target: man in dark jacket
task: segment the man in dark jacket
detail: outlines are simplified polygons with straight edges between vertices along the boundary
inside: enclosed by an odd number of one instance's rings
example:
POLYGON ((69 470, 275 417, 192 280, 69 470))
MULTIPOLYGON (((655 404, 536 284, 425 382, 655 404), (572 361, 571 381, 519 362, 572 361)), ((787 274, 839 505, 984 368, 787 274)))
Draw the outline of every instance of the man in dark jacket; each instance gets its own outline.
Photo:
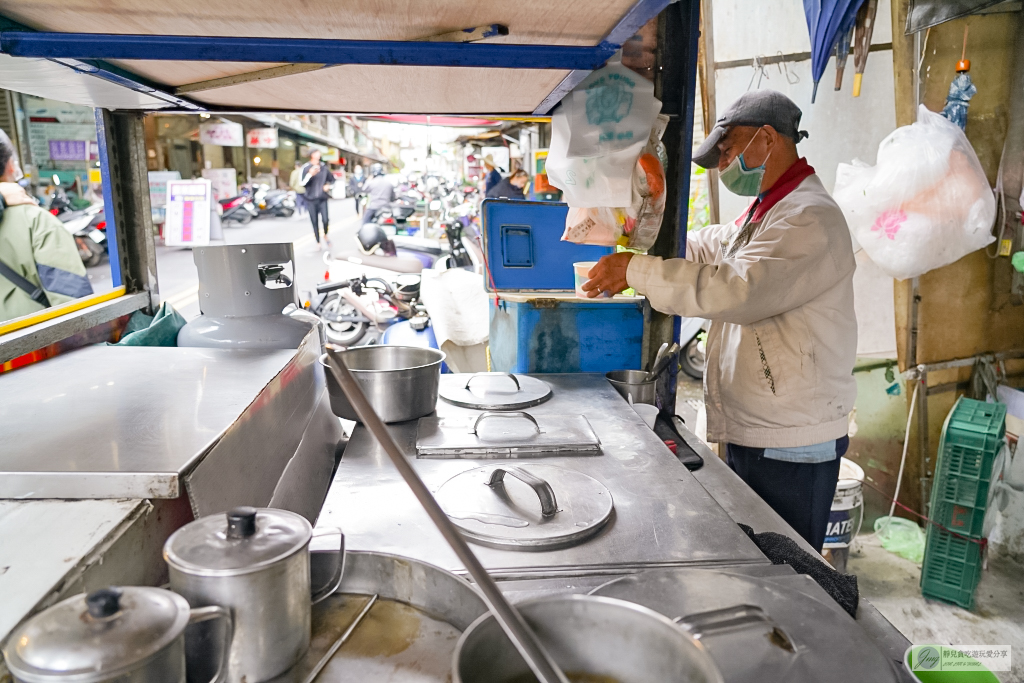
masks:
POLYGON ((329 217, 328 202, 331 186, 334 181, 334 177, 326 163, 321 163, 321 152, 314 149, 310 155, 310 161, 302 167, 301 176, 301 184, 305 189, 305 198, 317 243, 321 243, 320 239, 319 222, 322 219, 325 242, 327 237, 329 226, 329 217))
POLYGON ((367 203, 362 220, 363 224, 373 222, 377 214, 383 209, 388 207, 395 199, 395 192, 394 185, 386 178, 381 164, 374 164, 371 168, 371 178, 364 183, 363 187, 367 195, 367 203))
POLYGON ((528 174, 521 169, 516 171, 510 176, 501 180, 490 189, 486 194, 486 198, 500 198, 519 199, 521 200, 525 198, 525 188, 529 179, 528 174))

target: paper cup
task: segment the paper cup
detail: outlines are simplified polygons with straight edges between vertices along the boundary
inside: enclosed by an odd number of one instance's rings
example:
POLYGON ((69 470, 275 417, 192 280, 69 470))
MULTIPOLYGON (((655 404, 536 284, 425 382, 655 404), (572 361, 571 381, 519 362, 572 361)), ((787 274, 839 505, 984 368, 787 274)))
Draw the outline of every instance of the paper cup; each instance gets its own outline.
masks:
MULTIPOLYGON (((588 273, 597 263, 596 261, 587 261, 583 262, 575 262, 573 265, 574 271, 575 293, 578 298, 588 298, 587 293, 582 290, 582 285, 589 280, 588 273)), ((602 293, 596 298, 608 298, 610 295, 602 293)))

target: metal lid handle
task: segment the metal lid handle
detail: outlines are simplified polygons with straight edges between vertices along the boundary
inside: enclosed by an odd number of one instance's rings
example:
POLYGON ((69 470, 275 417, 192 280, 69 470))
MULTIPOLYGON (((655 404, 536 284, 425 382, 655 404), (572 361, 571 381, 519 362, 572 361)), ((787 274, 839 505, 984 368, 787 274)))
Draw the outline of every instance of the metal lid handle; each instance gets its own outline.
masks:
POLYGON ((478 377, 483 376, 496 376, 507 377, 511 379, 515 385, 517 391, 521 391, 521 386, 519 381, 513 373, 495 372, 478 372, 480 373, 475 373, 468 378, 466 383, 464 389, 468 390, 472 381, 478 377))
POLYGON ((536 429, 537 434, 543 433, 535 417, 528 413, 523 411, 507 411, 503 412, 493 411, 485 411, 478 416, 473 425, 472 434, 478 435, 478 425, 485 419, 491 417, 522 417, 532 422, 536 429))
POLYGON ((737 605, 676 618, 675 622, 688 631, 697 639, 715 632, 743 628, 759 624, 767 626, 771 629, 773 643, 782 649, 792 653, 797 652, 793 641, 787 633, 759 607, 754 605, 737 605))
POLYGON ((256 533, 256 521, 257 511, 254 507, 242 506, 230 510, 227 514, 227 529, 226 534, 229 539, 241 539, 250 537, 256 533))
POLYGON ((508 466, 504 468, 495 468, 489 477, 488 486, 495 488, 499 486, 504 486, 504 477, 506 473, 511 475, 530 486, 539 497, 543 517, 553 517, 557 512, 557 503, 553 489, 548 482, 518 467, 508 466))

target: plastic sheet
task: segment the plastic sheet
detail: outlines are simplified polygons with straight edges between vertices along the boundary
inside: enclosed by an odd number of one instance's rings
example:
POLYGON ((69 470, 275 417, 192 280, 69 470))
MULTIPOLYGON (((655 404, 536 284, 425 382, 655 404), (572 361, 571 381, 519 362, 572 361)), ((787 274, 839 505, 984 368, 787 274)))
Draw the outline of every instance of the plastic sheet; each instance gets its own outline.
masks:
POLYGON ((925 544, 925 535, 921 528, 914 522, 905 518, 882 516, 875 521, 874 530, 884 549, 919 565, 923 562, 925 544))

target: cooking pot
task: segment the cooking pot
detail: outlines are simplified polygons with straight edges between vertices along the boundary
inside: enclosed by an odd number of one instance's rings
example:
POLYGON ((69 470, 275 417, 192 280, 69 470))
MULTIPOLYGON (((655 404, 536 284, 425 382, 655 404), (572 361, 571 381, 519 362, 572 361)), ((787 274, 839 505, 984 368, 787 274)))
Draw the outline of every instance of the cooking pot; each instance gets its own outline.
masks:
MULTIPOLYGON (((406 421, 420 418, 434 412, 438 397, 441 365, 446 356, 443 352, 430 348, 383 345, 352 348, 337 352, 357 379, 370 404, 383 421, 389 423, 406 421)), ((332 411, 340 418, 358 421, 358 416, 334 378, 326 354, 319 359, 325 370, 332 411)))
POLYGON ((85 683, 113 682, 122 683, 186 683, 185 632, 187 625, 218 618, 223 622, 221 652, 224 656, 212 681, 222 682, 227 670, 226 656, 232 636, 232 616, 225 608, 214 606, 191 609, 184 598, 164 589, 148 587, 111 587, 67 599, 32 617, 12 632, 2 653, 8 667, 17 683, 47 683, 64 682, 85 683))
POLYGON ((165 544, 164 557, 169 566, 170 586, 194 607, 217 605, 232 610, 235 634, 230 647, 226 680, 230 683, 259 683, 277 676, 293 666, 309 647, 311 635, 311 605, 333 593, 340 584, 343 570, 344 538, 338 529, 313 530, 308 521, 297 514, 283 510, 240 507, 223 514, 212 515, 194 521, 172 534, 165 544), (309 546, 312 537, 337 533, 341 537, 338 559, 328 583, 314 592, 311 588, 309 546))
MULTIPOLYGON (((701 644, 667 618, 641 606, 611 598, 582 595, 568 595, 526 601, 515 606, 570 681, 610 680, 619 683, 723 683, 715 665, 701 644)), ((534 680, 526 664, 489 612, 477 619, 460 637, 453 656, 453 683, 516 683, 534 680)))

